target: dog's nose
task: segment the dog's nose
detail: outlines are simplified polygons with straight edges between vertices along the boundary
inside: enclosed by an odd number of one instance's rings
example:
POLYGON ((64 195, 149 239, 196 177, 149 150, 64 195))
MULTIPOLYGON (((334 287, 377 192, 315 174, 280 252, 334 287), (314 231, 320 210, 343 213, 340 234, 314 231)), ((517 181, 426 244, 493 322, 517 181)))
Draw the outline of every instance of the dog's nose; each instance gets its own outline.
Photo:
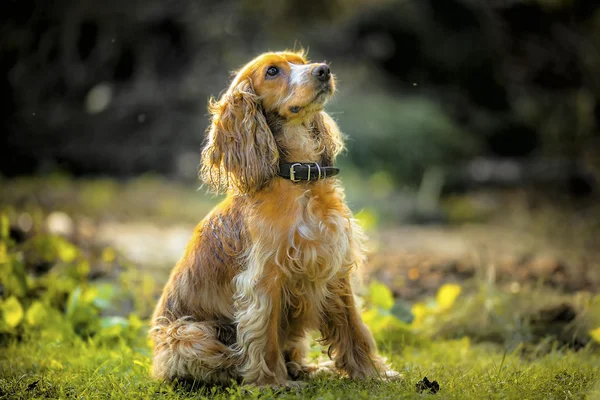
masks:
POLYGON ((324 82, 328 81, 330 79, 331 75, 329 66, 326 64, 321 64, 319 65, 313 69, 312 74, 314 76, 321 81, 324 82))

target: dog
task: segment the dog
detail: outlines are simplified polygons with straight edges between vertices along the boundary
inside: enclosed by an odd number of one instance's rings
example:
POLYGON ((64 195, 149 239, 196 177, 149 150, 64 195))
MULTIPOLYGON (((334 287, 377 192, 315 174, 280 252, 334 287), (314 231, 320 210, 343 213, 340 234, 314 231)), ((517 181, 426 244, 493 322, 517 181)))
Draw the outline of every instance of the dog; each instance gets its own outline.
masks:
POLYGON ((227 193, 227 197, 198 224, 182 257, 173 270, 153 314, 150 333, 154 344, 153 377, 165 380, 193 380, 211 384, 229 384, 232 380, 258 386, 292 386, 316 372, 317 368, 306 363, 310 330, 319 330, 335 370, 353 379, 398 376, 377 353, 374 337, 361 319, 351 284, 351 273, 365 262, 364 237, 345 202, 334 161, 343 148, 343 138, 336 124, 322 109, 335 92, 335 79, 326 63, 308 63, 304 52, 283 51, 262 54, 241 68, 224 94, 217 100, 210 98, 209 109, 212 119, 201 158, 200 176, 215 193, 227 193))

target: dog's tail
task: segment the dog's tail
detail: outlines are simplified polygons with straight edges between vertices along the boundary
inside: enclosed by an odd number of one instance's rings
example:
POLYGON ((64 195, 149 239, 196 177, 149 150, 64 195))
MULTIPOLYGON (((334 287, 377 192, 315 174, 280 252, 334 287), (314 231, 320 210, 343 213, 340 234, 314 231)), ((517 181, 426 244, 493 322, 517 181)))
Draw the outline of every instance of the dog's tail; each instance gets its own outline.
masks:
POLYGON ((215 384, 228 384, 232 379, 237 380, 237 359, 234 353, 227 344, 235 338, 234 328, 215 321, 205 321, 199 322, 190 317, 185 317, 172 321, 165 317, 158 317, 153 322, 153 326, 150 330, 150 335, 154 342, 154 356, 152 374, 156 379, 173 380, 177 378, 187 380, 192 379, 215 384))

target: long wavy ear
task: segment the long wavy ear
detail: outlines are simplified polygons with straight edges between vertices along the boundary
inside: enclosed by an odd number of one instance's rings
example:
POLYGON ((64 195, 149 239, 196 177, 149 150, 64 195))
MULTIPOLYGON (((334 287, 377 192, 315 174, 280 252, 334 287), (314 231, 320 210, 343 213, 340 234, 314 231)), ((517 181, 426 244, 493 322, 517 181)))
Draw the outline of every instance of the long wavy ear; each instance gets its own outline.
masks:
POLYGON ((333 165, 336 157, 344 148, 343 136, 334 120, 329 115, 323 111, 322 111, 315 115, 312 127, 315 133, 315 136, 320 140, 321 161, 323 165, 333 165))
POLYGON ((276 144, 250 80, 236 78, 231 86, 219 101, 211 99, 209 105, 209 111, 212 116, 212 123, 207 132, 206 144, 202 152, 200 174, 203 180, 217 193, 231 189, 240 193, 250 193, 260 190, 277 173, 279 156, 276 144))

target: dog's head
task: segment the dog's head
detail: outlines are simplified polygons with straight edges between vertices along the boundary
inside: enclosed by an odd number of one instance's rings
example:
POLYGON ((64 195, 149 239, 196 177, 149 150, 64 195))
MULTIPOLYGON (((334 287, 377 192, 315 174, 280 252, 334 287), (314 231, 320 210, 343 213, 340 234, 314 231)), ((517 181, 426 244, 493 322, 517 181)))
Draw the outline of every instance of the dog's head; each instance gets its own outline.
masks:
POLYGON ((308 63, 302 53, 283 53, 269 53, 261 55, 244 67, 237 76, 242 80, 249 80, 257 95, 261 98, 262 106, 265 112, 274 112, 287 119, 303 119, 309 114, 321 110, 324 104, 332 95, 335 89, 334 79, 327 64, 321 63, 308 63))
MULTIPOLYGON (((250 193, 260 189, 277 174, 279 161, 279 150, 266 116, 273 116, 281 123, 308 124, 322 135, 331 135, 324 119, 323 106, 335 92, 335 82, 328 65, 323 63, 308 63, 303 52, 277 52, 261 54, 238 71, 230 86, 219 100, 210 99, 209 111, 212 115, 212 122, 207 133, 207 142, 202 154, 201 177, 217 192, 230 189, 240 193, 250 193)), ((324 139, 325 143, 338 146, 329 150, 329 158, 333 158, 341 146, 334 140, 324 139)))

